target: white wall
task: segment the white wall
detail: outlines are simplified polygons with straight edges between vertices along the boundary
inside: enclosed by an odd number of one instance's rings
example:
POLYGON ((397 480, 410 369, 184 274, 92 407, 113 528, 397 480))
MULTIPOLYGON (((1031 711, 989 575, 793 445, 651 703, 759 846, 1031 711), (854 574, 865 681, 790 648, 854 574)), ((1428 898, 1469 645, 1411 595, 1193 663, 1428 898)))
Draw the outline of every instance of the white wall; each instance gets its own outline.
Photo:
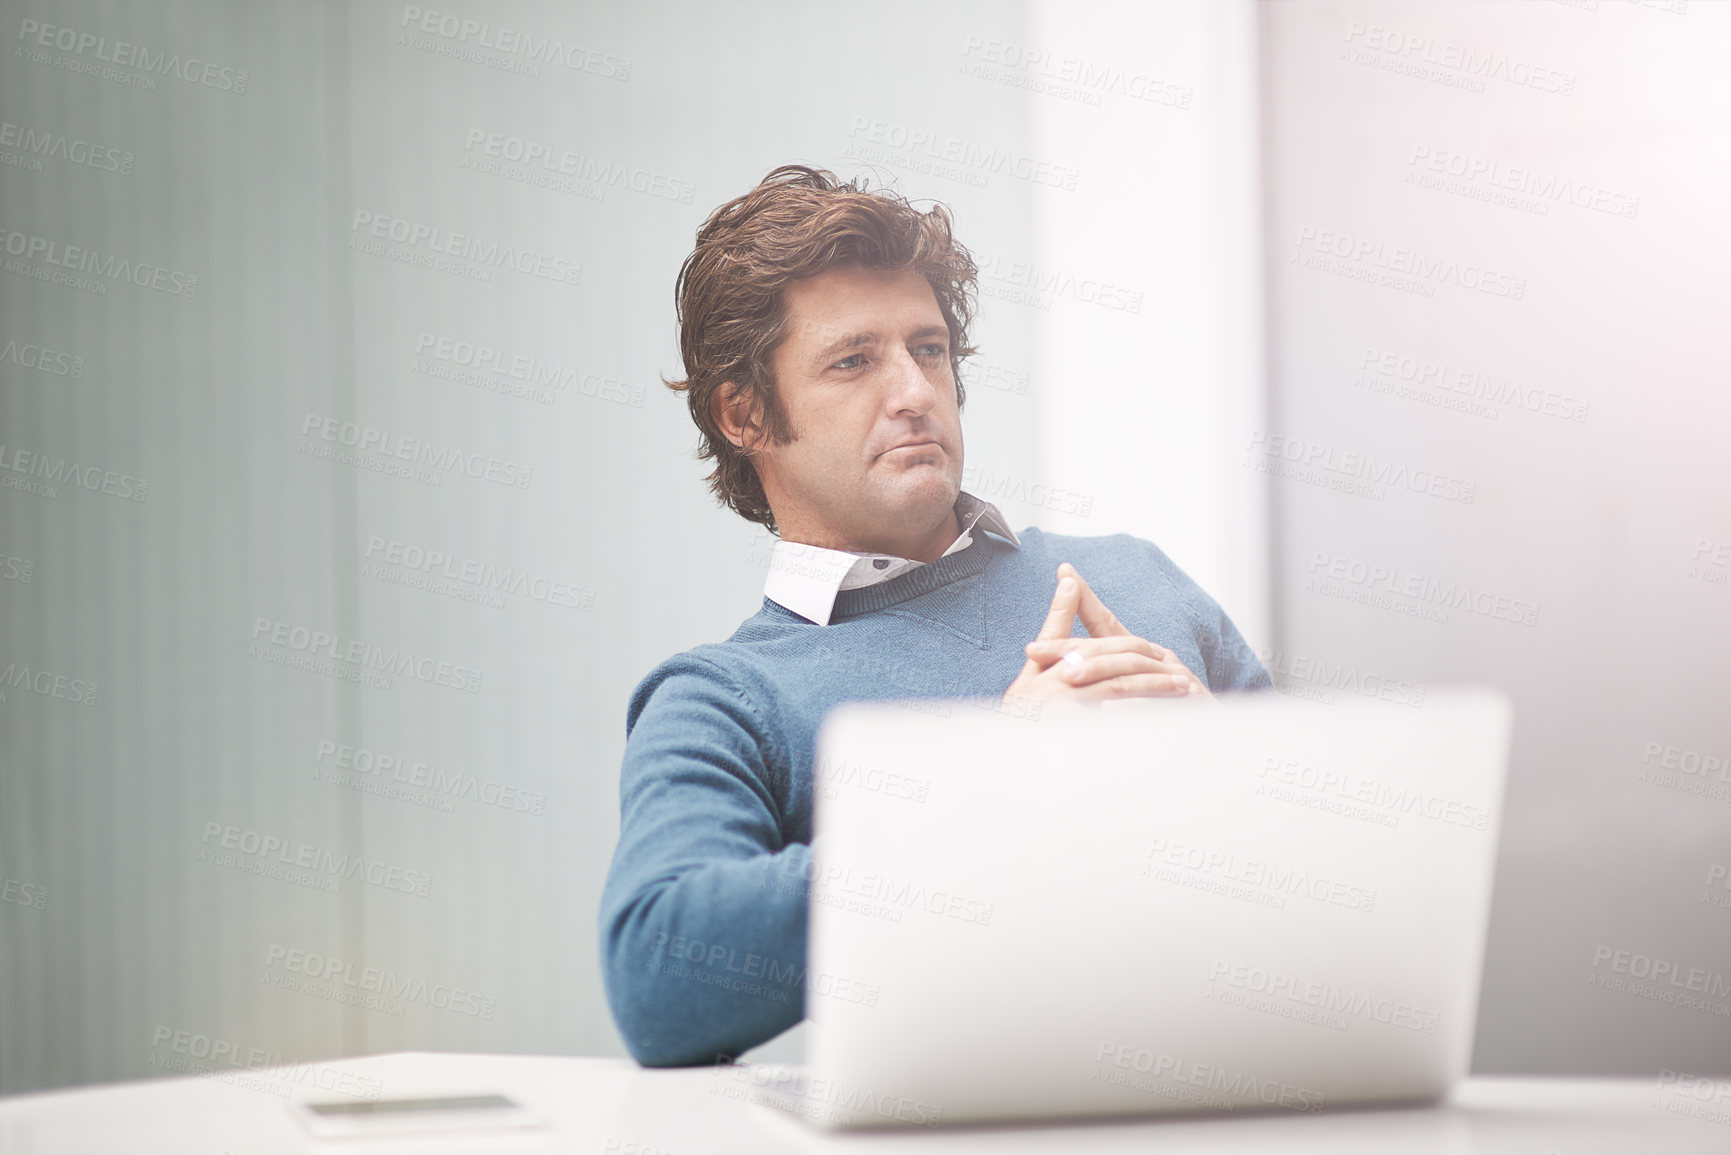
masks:
POLYGON ((672 321, 672 280, 704 214, 786 160, 871 171, 954 208, 961 235, 1004 284, 1016 263, 1049 264, 1147 294, 1138 314, 1060 295, 1048 310, 984 295, 965 417, 972 474, 1013 520, 1069 533, 1140 532, 1161 541, 1253 629, 1261 617, 1254 498, 1231 472, 1189 495, 1151 488, 1137 457, 1103 470, 1089 407, 1114 405, 1113 437, 1153 447, 1188 474, 1216 457, 1158 413, 1175 403, 1214 440, 1249 371, 1219 349, 1246 321, 1202 268, 1203 300, 1164 289, 1170 271, 1200 262, 1192 211, 1214 195, 1181 191, 1123 247, 1112 232, 1071 232, 1059 222, 1133 201, 1121 132, 1185 152, 1241 216, 1248 186, 1205 142, 1214 124, 1243 122, 1192 48, 1242 34, 1191 4, 1151 22, 1127 9, 1084 29, 1001 4, 794 5, 446 4, 437 11, 593 51, 527 76, 473 33, 425 31, 402 3, 248 6, 203 2, 124 8, 87 2, 0 5, 14 52, 0 81, 1 118, 50 152, 76 141, 112 150, 94 167, 11 144, 0 178, 6 237, 80 247, 198 277, 194 293, 106 279, 53 284, 46 252, 0 275, 0 442, 56 471, 95 466, 95 491, 68 485, 0 490, 0 668, 65 677, 0 688, 0 870, 12 896, 0 913, 0 1091, 165 1074, 251 1058, 298 1059, 407 1048, 621 1054, 596 971, 595 904, 616 834, 617 774, 628 690, 662 656, 727 633, 759 606, 768 542, 708 497, 684 400, 657 383, 680 372, 672 321), (1113 94, 1075 112, 980 66, 991 44, 1038 45, 1193 90, 1188 111, 1113 94), (324 420, 459 451, 495 476, 403 477, 375 447, 352 462, 321 458, 324 420), (486 368, 454 381, 441 344, 487 346, 555 370, 567 384, 537 400, 486 368), (574 153, 595 179, 549 188, 471 145, 491 134, 574 153), (361 683, 348 662, 293 669, 315 633, 431 663, 361 683), (551 277, 485 264, 433 267, 454 233, 527 252, 551 277), (1029 497, 1036 483, 1095 499, 1086 517, 1029 497), (381 1003, 347 1002, 385 973, 408 993, 381 1003), (529 588, 491 597, 479 571, 527 575, 529 588), (1078 173, 1075 190, 1045 191, 1035 160, 1078 173), (1114 22, 1133 18, 1158 53, 1124 45, 1114 22), (1120 385, 1097 372, 1123 355, 1146 369, 1120 385), (388 219, 413 238, 396 246, 368 231, 388 219), (1217 369, 1234 377, 1225 395, 1197 385, 1217 369), (66 352, 39 371, 25 347, 66 352), (346 773, 329 750, 366 751, 346 773), (339 859, 375 874, 332 879, 339 859), (150 72, 177 57, 191 78, 150 72))
POLYGON ((966 425, 971 482, 1021 526, 1152 537, 1220 599, 1294 694, 1343 693, 1341 669, 1406 690, 1486 680, 1514 693, 1519 729, 1476 1063, 1488 1070, 1727 1070, 1722 1015, 1589 984, 1600 947, 1723 975, 1731 970, 1725 890, 1705 883, 1727 859, 1726 787, 1698 772, 1647 782, 1642 759, 1731 752, 1718 704, 1731 515, 1722 474, 1718 269, 1725 263, 1725 10, 1698 4, 1266 5, 1256 75, 1246 5, 1063 6, 1031 5, 797 5, 492 5, 440 10, 594 50, 585 68, 508 72, 509 54, 402 27, 407 5, 0 5, 13 53, 0 80, 0 223, 9 246, 46 242, 164 268, 164 290, 106 278, 54 284, 46 252, 0 271, 0 672, 0 1091, 172 1073, 202 1043, 289 1060, 412 1047, 621 1054, 597 978, 593 910, 614 838, 625 695, 666 654, 726 634, 759 604, 768 541, 708 498, 683 401, 657 384, 677 372, 672 280, 704 213, 788 159, 879 172, 912 196, 945 200, 986 269, 966 425), (1309 589, 1318 552, 1538 605, 1531 628, 1456 610, 1440 624, 1309 589), (575 286, 502 268, 474 277, 351 247, 359 211, 582 264, 575 286), (1375 500, 1252 469, 1258 433, 1472 481, 1471 504, 1395 488, 1375 500), (309 413, 482 455, 526 487, 447 473, 437 485, 307 455, 309 413), (1444 283, 1426 296, 1296 264, 1327 231, 1519 277, 1520 301, 1444 283), (1429 383, 1396 395, 1355 384, 1370 348, 1587 404, 1583 422, 1501 403, 1494 417, 1443 408, 1429 383), (287 667, 275 622, 480 672, 474 694, 399 673, 384 687, 287 667), (1542 215, 1419 182, 1418 148, 1604 189, 1601 205, 1548 202, 1542 215), (1361 62, 1370 25, 1524 66, 1477 92, 1361 62), (420 337, 491 346, 574 375, 549 404, 447 377, 420 337), (467 166, 471 131, 569 150, 626 181, 547 188, 467 166), (288 950, 391 973, 412 995, 382 1010, 284 987, 288 950), (430 765, 503 801, 411 796, 389 768, 330 783, 322 743, 430 765), (312 848, 310 874, 288 880, 209 861, 229 828, 312 848), (574 588, 577 609, 520 591, 482 602, 466 564, 574 588), (453 558, 443 587, 415 588, 374 539, 453 558), (201 65, 191 81, 100 60, 120 41, 201 65), (1266 226, 1270 412, 1261 397, 1261 235, 1266 226), (93 483, 35 491, 24 454, 93 483), (384 873, 318 889, 336 855, 384 873), (68 49, 37 47, 26 20, 73 30, 68 49), (430 1004, 450 987, 485 1017, 430 1004))
POLYGON ((1725 268, 1731 254, 1723 197, 1731 171, 1731 86, 1722 65, 1731 44, 1731 9, 1722 4, 1586 0, 1575 4, 1276 3, 1261 7, 1273 410, 1266 433, 1338 467, 1353 453, 1442 477, 1443 497, 1390 483, 1368 496, 1330 487, 1356 478, 1345 469, 1274 478, 1275 580, 1282 688, 1307 695, 1349 695, 1368 675, 1405 697, 1448 682, 1491 682, 1512 694, 1516 712, 1513 760, 1475 1058, 1479 1071, 1731 1072, 1731 891, 1720 881, 1731 858, 1731 772, 1702 770, 1731 751, 1723 694, 1731 623, 1731 489, 1726 480, 1725 268), (1468 587, 1489 613, 1446 603, 1468 587), (1659 962, 1674 966, 1677 980, 1645 976, 1659 962))
POLYGON ((1263 385, 1254 8, 1249 3, 1075 4, 1052 0, 1033 5, 1028 42, 1004 50, 1005 59, 1028 59, 1021 71, 1052 86, 1030 104, 1036 139, 1047 155, 1073 158, 1080 172, 1074 190, 1042 188, 1037 196, 1038 273, 1073 291, 1041 293, 1051 307, 1035 311, 1040 396, 1040 469, 1095 499, 1091 517, 1066 533, 1132 533, 1154 541, 1221 603, 1253 646, 1265 650, 1272 637, 1269 617, 1267 491, 1262 478, 1238 468, 1234 454, 1242 427, 1262 424, 1266 403, 1263 385), (1088 302, 1092 281, 1103 285, 1088 302))

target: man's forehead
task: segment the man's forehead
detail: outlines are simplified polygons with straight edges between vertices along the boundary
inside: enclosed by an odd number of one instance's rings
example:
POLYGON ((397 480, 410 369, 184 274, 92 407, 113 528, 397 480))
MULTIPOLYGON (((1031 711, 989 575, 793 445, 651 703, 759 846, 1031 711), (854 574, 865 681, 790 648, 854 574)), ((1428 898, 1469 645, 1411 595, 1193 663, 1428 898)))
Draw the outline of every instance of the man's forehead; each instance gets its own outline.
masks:
POLYGON ((948 332, 930 284, 915 270, 888 271, 851 268, 833 270, 789 284, 786 291, 790 336, 824 344, 872 337, 929 327, 948 332))

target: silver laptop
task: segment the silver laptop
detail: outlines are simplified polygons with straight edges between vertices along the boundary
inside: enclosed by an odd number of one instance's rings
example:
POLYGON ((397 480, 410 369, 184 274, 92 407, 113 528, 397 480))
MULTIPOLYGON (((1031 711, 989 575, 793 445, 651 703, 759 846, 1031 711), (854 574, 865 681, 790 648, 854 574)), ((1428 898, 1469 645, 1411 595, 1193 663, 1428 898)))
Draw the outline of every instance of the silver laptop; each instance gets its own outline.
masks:
POLYGON ((761 1071, 754 1097, 826 1126, 925 1126, 1010 1119, 1238 1110, 1314 1112, 1352 1104, 1435 1101, 1469 1070, 1513 715, 1505 696, 1488 689, 1433 690, 1418 709, 1370 700, 1317 704, 1270 693, 1118 703, 1102 710, 1048 708, 1036 718, 1002 713, 990 699, 845 704, 829 713, 818 735, 807 986, 807 1064, 761 1071))

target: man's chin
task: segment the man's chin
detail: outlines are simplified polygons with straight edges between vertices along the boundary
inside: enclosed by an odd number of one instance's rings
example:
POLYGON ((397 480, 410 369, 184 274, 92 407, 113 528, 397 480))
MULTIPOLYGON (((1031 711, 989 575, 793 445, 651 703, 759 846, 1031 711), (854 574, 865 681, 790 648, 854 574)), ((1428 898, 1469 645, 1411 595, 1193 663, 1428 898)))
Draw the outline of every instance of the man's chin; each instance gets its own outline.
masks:
POLYGON ((879 495, 881 507, 892 512, 897 519, 917 519, 924 515, 935 521, 943 516, 955 504, 960 492, 959 481, 935 469, 907 471, 891 485, 881 487, 879 495))

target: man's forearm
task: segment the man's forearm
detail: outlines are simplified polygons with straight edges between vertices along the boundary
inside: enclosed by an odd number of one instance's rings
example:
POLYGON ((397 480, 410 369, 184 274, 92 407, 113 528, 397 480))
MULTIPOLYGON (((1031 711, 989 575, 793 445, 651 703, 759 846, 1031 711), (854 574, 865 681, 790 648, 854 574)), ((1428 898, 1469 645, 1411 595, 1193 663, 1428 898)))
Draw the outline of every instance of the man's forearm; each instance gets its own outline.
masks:
POLYGON ((603 971, 614 1017, 633 1056, 646 1066, 681 1066, 714 1062, 718 1056, 732 1057, 777 1035, 804 1018, 809 845, 795 842, 776 854, 705 863, 616 899, 611 890, 604 897, 603 971))

